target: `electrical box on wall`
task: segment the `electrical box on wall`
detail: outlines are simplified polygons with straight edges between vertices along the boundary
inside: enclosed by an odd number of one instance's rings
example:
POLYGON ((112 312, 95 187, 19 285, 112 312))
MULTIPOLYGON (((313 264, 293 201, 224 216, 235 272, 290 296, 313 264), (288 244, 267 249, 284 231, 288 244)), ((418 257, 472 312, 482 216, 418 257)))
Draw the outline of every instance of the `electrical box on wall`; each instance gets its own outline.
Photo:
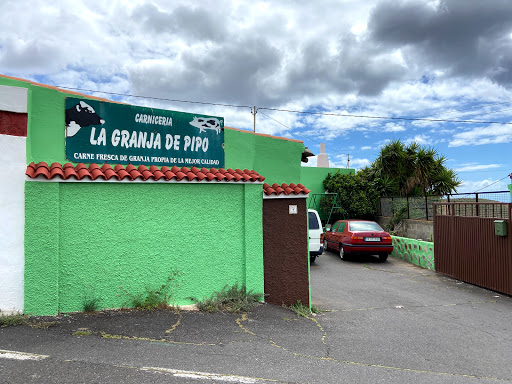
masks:
POLYGON ((297 205, 289 205, 289 214, 297 214, 298 212, 298 210, 297 205))
POLYGON ((498 236, 507 236, 507 222, 504 220, 495 220, 494 223, 494 227, 495 235, 498 236))

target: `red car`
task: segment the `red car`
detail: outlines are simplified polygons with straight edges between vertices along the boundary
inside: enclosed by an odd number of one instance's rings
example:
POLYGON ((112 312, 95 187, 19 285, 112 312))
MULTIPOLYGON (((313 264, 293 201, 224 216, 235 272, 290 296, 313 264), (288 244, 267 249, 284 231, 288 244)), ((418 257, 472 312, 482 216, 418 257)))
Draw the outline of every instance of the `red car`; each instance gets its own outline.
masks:
POLYGON ((348 255, 357 254, 361 254, 378 255, 381 261, 385 261, 390 253, 393 251, 392 239, 389 233, 384 231, 376 222, 361 220, 340 220, 335 223, 330 230, 325 232, 324 239, 324 249, 338 251, 341 258, 346 259, 348 255))

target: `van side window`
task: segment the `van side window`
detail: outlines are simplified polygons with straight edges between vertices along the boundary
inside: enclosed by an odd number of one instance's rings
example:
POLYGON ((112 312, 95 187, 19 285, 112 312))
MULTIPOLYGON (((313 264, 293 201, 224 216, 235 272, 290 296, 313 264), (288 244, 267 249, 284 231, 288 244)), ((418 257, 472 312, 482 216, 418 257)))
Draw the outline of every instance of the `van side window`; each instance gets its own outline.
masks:
POLYGON ((341 233, 344 232, 346 225, 346 223, 344 222, 342 222, 337 229, 337 232, 341 233))
POLYGON ((337 229, 340 223, 336 222, 338 223, 335 223, 331 230, 332 232, 336 232, 337 229))
POLYGON ((313 212, 308 212, 309 228, 310 229, 320 229, 320 225, 317 219, 317 217, 315 213, 313 212))

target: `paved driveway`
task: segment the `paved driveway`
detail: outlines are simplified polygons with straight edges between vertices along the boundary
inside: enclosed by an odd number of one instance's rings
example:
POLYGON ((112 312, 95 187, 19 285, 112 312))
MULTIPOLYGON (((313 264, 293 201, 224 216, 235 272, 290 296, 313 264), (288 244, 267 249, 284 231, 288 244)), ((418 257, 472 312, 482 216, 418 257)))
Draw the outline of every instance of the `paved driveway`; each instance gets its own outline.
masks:
POLYGON ((311 271, 313 303, 333 310, 320 317, 322 325, 326 332, 331 356, 357 364, 382 368, 383 382, 392 382, 385 379, 393 370, 404 373, 417 382, 457 382, 477 377, 512 380, 512 298, 449 278, 393 258, 383 263, 371 256, 351 261, 343 261, 334 253, 326 252, 312 266, 311 271))
POLYGON ((319 307, 331 310, 311 318, 302 318, 279 306, 262 305, 248 315, 161 311, 149 312, 108 312, 91 315, 73 314, 52 319, 53 324, 44 323, 49 319, 39 319, 35 324, 0 329, 0 383, 115 383, 194 383, 203 382, 236 383, 492 383, 512 381, 512 298, 450 279, 391 258, 384 264, 373 258, 349 262, 342 261, 334 254, 327 252, 312 265, 311 272, 313 302, 319 307), (75 331, 85 332, 79 337, 75 331))

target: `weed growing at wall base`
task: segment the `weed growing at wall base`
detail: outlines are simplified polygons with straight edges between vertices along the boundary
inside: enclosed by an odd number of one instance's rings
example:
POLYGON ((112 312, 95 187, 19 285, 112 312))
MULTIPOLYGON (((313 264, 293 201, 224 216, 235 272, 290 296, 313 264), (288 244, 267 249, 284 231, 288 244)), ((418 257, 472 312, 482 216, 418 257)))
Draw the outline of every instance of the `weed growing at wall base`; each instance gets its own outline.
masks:
POLYGON ((27 316, 20 314, 4 315, 0 313, 0 327, 6 327, 20 325, 24 324, 27 320, 27 316))
POLYGON ((156 288, 145 287, 145 292, 136 294, 131 294, 121 287, 120 288, 129 298, 127 302, 123 306, 127 304, 134 308, 141 310, 148 310, 170 308, 176 289, 180 287, 182 272, 173 267, 167 279, 163 284, 156 288))
MULTIPOLYGON (((307 306, 301 303, 301 300, 298 300, 296 304, 291 304, 288 308, 294 312, 299 316, 305 317, 309 317, 312 314, 317 314, 322 312, 323 311, 319 308, 313 305, 312 304, 311 309, 307 306)), ((286 309, 286 307, 283 303, 283 307, 285 307, 286 309)))
POLYGON ((201 300, 192 297, 188 298, 195 302, 199 310, 212 313, 223 311, 234 313, 240 313, 247 312, 254 308, 255 305, 263 300, 264 294, 260 293, 255 293, 251 290, 247 292, 245 285, 238 287, 238 283, 237 283, 230 287, 227 284, 220 292, 215 292, 208 298, 204 298, 201 300))
POLYGON ((83 298, 82 303, 83 311, 88 313, 97 311, 99 309, 99 305, 100 299, 94 295, 94 291, 92 288, 88 288, 83 298))

